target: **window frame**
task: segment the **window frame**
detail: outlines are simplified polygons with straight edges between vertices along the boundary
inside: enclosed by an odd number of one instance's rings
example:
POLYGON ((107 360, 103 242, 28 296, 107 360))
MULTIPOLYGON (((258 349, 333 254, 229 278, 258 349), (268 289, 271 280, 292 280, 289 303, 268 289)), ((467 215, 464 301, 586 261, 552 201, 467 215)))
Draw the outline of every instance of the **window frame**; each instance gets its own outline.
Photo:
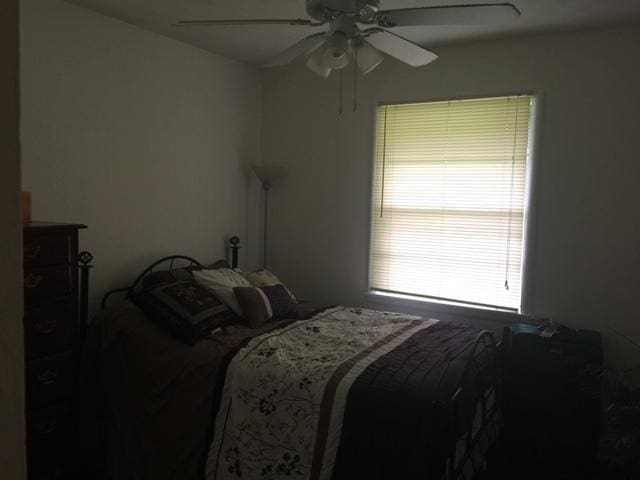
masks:
POLYGON ((536 220, 536 195, 537 191, 539 142, 538 135, 541 130, 541 107, 543 94, 532 90, 519 90, 514 92, 469 95, 461 96, 443 96, 397 101, 377 101, 372 109, 370 126, 371 136, 369 162, 369 204, 366 285, 364 296, 367 301, 393 306, 447 313, 457 313, 468 314, 474 312, 480 312, 499 319, 518 319, 531 314, 533 299, 533 267, 535 263, 535 238, 533 234, 536 220), (528 156, 525 174, 525 181, 522 256, 520 276, 521 286, 519 308, 506 308, 448 299, 440 299, 434 296, 422 296, 376 289, 371 286, 372 267, 374 211, 374 194, 377 133, 377 112, 379 107, 388 106, 450 101, 499 98, 509 96, 531 96, 531 104, 528 137, 528 156))

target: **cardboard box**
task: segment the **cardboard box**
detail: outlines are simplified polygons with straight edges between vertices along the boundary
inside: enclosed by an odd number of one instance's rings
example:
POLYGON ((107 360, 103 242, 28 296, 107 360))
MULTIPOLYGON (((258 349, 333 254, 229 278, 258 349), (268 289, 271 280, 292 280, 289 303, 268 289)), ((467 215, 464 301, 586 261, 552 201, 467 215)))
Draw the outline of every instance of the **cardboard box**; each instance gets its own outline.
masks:
POLYGON ((22 220, 24 224, 31 222, 31 205, 32 207, 31 198, 31 192, 22 192, 22 220))

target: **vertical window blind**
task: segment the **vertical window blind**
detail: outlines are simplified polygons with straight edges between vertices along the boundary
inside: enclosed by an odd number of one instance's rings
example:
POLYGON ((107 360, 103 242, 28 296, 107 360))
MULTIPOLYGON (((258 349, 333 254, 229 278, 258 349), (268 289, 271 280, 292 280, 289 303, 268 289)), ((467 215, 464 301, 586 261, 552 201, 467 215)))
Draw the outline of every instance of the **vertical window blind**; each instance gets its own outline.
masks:
POLYGON ((407 294, 517 310, 520 302, 526 172, 527 166, 532 96, 503 97, 380 106, 377 111, 376 152, 374 170, 370 272, 370 289, 407 294))

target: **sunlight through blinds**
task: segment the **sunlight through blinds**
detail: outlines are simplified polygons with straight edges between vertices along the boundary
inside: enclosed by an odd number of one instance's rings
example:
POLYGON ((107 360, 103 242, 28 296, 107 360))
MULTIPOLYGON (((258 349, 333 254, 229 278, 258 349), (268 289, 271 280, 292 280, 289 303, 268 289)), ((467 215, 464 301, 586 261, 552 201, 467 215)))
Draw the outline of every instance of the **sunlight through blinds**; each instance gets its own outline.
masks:
POLYGON ((526 175, 532 96, 511 96, 505 97, 380 106, 377 111, 376 153, 374 171, 370 276, 370 289, 514 309, 520 308, 521 274, 526 175))

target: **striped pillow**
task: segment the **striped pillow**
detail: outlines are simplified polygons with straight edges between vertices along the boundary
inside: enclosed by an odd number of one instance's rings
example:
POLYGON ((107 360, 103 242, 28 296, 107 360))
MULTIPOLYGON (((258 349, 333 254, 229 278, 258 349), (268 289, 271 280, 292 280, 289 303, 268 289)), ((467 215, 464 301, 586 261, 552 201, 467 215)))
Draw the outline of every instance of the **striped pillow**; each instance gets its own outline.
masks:
POLYGON ((295 297, 289 289, 281 282, 277 276, 270 271, 265 269, 261 269, 249 273, 245 273, 244 276, 252 286, 257 287, 273 286, 279 284, 283 286, 287 291, 295 303, 299 303, 295 297))
POLYGON ((288 318, 294 319, 298 317, 298 311, 297 306, 284 286, 280 284, 278 285, 259 287, 235 287, 233 290, 237 300, 240 305, 244 319, 253 327, 257 327, 271 320, 283 319, 288 318))

